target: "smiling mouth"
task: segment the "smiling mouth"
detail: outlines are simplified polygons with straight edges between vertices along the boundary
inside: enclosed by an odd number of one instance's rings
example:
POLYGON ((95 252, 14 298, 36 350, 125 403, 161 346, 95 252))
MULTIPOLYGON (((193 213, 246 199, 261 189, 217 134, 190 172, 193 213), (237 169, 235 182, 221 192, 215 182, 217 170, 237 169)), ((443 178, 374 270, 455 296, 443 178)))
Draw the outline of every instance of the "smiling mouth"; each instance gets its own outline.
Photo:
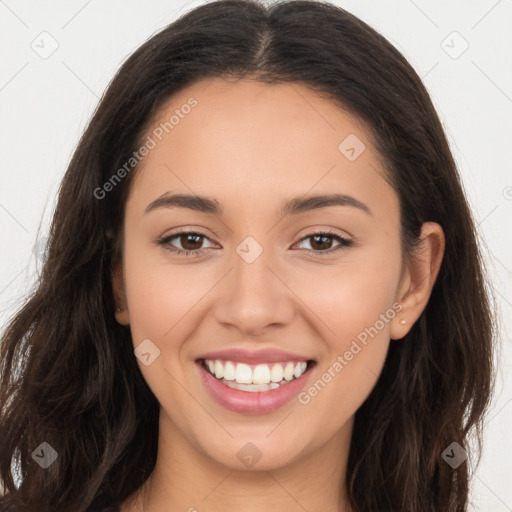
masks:
POLYGON ((234 361, 205 359, 199 359, 198 362, 203 368, 207 372, 223 384, 233 389, 249 392, 266 392, 280 388, 299 378, 316 364, 315 360, 301 361, 288 361, 257 364, 247 364, 234 361))

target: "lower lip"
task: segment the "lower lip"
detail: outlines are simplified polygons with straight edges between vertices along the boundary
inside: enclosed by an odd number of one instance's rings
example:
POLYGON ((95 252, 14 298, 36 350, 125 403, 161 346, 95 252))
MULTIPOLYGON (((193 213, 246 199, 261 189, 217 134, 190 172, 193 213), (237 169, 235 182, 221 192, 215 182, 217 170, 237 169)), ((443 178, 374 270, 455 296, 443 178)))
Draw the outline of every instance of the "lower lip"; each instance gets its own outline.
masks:
POLYGON ((227 409, 234 412, 252 415, 263 414, 272 412, 283 406, 290 401, 303 389, 310 375, 313 365, 308 367, 305 373, 299 377, 276 389, 263 392, 251 392, 234 389, 227 386, 217 379, 206 370, 200 362, 197 363, 203 382, 215 401, 227 409))

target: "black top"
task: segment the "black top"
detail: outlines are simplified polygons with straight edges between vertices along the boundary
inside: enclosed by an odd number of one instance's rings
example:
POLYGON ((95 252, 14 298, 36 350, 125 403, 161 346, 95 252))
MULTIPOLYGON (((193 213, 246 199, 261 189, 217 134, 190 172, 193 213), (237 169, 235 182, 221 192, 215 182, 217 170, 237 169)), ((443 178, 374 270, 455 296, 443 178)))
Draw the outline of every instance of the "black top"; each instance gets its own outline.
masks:
MULTIPOLYGON (((106 508, 101 508, 101 510, 97 512, 121 512, 121 508, 120 505, 113 505, 106 508)), ((12 506, 8 507, 4 505, 0 505, 0 512, 16 512, 18 509, 12 506)))

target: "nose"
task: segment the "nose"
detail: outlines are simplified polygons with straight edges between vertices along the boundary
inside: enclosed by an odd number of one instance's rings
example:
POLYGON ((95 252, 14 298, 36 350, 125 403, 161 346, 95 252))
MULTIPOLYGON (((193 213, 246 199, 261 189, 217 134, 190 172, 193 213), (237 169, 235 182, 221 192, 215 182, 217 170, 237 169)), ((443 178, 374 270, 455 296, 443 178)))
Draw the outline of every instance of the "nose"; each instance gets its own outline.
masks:
MULTIPOLYGON (((243 246, 233 255, 231 269, 223 280, 217 294, 215 314, 217 321, 225 327, 238 329, 244 336, 259 336, 271 327, 283 327, 291 321, 294 314, 293 293, 287 285, 285 273, 274 258, 270 256, 271 250, 264 250, 253 260, 245 256, 243 246)), ((249 251, 255 248, 249 246, 249 251)))

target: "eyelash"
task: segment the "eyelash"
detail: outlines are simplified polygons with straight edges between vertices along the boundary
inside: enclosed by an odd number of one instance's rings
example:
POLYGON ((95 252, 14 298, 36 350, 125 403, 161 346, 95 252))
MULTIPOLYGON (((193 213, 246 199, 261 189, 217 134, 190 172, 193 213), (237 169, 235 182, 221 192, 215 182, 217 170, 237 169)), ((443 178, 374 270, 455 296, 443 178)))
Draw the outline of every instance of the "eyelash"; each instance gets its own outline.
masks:
MULTIPOLYGON (((299 240, 299 243, 316 236, 325 236, 330 237, 341 243, 339 246, 333 250, 322 251, 316 250, 305 250, 309 253, 314 253, 315 255, 324 256, 345 248, 348 248, 354 245, 354 241, 344 238, 332 231, 319 231, 307 235, 299 240)), ((167 246, 172 239, 185 235, 198 235, 203 238, 210 239, 207 235, 198 231, 182 231, 162 238, 157 241, 158 245, 167 246)), ((199 249, 190 251, 188 250, 165 247, 170 252, 179 255, 192 256, 199 256, 209 249, 199 249)))

